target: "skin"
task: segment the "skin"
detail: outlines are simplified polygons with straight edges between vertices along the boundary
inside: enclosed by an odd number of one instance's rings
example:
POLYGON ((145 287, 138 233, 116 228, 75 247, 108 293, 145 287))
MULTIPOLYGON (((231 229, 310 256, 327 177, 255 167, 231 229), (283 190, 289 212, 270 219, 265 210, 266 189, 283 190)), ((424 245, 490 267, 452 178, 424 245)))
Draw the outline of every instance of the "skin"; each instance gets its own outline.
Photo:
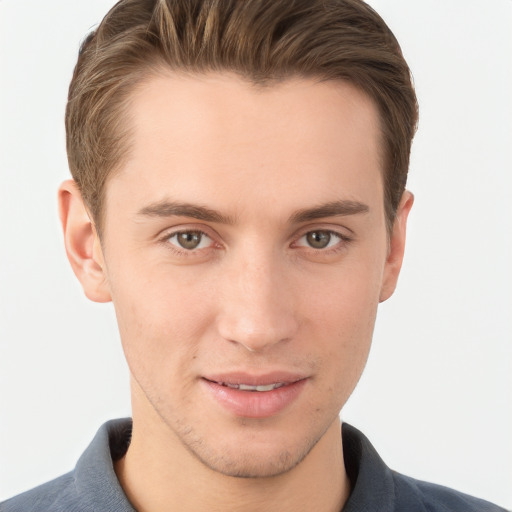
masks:
POLYGON ((130 104, 131 150, 120 170, 107 182, 105 223, 101 244, 75 184, 69 180, 60 187, 59 201, 68 257, 89 298, 98 302, 113 300, 130 373, 134 427, 131 447, 115 468, 125 492, 139 511, 192 510, 339 511, 351 492, 344 469, 339 414, 361 375, 368 356, 378 303, 393 294, 403 257, 406 220, 414 199, 408 191, 403 196, 391 234, 387 232, 384 212, 378 111, 370 99, 348 83, 293 79, 261 90, 230 74, 180 76, 163 73, 148 80, 133 93, 130 104), (271 371, 289 371, 306 378, 299 397, 278 413, 264 418, 245 418, 225 409, 205 391, 203 376, 236 370, 258 375, 271 371), (193 212, 176 212, 176 203, 200 206, 216 214, 207 220, 195 218, 193 212), (364 205, 357 211, 312 211, 323 205, 342 201, 364 205), (200 244, 192 250, 180 246, 176 232, 186 232, 200 244))

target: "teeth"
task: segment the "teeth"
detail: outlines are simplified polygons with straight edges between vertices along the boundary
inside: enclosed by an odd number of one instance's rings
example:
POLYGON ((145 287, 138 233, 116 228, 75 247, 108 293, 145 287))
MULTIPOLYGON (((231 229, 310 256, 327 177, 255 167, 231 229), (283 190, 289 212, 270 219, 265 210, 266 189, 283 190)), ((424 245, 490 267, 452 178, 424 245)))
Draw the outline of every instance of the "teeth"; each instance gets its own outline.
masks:
POLYGON ((237 389, 245 391, 256 391, 261 392, 270 391, 276 389, 285 385, 285 383, 276 383, 265 385, 256 385, 256 386, 244 384, 239 384, 221 383, 222 385, 230 388, 237 389))

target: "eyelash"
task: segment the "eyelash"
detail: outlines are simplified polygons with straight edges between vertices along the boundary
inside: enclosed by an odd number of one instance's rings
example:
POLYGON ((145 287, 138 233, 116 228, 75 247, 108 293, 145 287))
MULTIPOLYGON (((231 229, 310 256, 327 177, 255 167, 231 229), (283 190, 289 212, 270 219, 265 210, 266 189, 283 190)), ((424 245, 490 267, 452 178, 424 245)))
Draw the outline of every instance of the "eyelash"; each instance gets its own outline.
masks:
MULTIPOLYGON (((352 238, 344 234, 340 233, 336 231, 325 229, 315 229, 306 232, 299 237, 296 241, 295 244, 302 239, 313 233, 321 233, 329 235, 331 237, 335 237, 339 239, 338 243, 331 247, 321 248, 316 248, 309 246, 299 246, 319 253, 328 254, 335 253, 343 249, 346 245, 352 241, 352 238)), ((332 242, 330 239, 328 243, 332 242)))
POLYGON ((159 241, 176 254, 180 256, 188 257, 192 257, 197 256, 199 251, 211 249, 211 247, 200 249, 194 249, 188 250, 184 248, 180 248, 179 245, 169 242, 172 238, 181 234, 192 233, 198 234, 202 237, 206 237, 210 238, 213 244, 215 243, 212 237, 204 231, 200 229, 194 229, 184 229, 165 234, 159 241))
MULTIPOLYGON (((194 229, 184 229, 165 234, 159 241, 176 254, 180 256, 189 257, 199 256, 199 251, 208 250, 212 248, 211 246, 206 248, 188 250, 184 248, 180 248, 177 244, 171 243, 170 239, 181 234, 190 233, 194 233, 199 235, 202 237, 207 237, 211 239, 212 243, 211 245, 215 245, 215 242, 212 236, 200 229, 194 229)), ((352 242, 353 238, 339 232, 327 229, 314 229, 303 233, 291 244, 292 247, 301 239, 312 233, 324 233, 339 238, 339 242, 334 247, 316 249, 312 247, 302 246, 298 246, 319 254, 334 254, 344 249, 348 244, 352 242)))

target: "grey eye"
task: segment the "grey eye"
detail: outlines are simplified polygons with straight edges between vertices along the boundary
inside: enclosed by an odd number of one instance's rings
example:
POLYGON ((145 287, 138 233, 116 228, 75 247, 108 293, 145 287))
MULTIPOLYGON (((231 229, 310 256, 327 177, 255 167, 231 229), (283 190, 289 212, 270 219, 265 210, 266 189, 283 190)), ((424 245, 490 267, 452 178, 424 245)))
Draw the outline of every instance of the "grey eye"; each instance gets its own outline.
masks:
POLYGON ((183 249, 191 251, 197 249, 201 249, 207 247, 211 244, 211 239, 204 233, 200 231, 184 231, 175 233, 167 239, 170 243, 183 249))
POLYGON ((194 249, 198 247, 201 241, 202 234, 198 232, 186 232, 177 234, 177 240, 179 244, 184 248, 189 250, 194 249))
POLYGON ((313 231, 306 234, 306 240, 308 245, 313 248, 318 249, 322 249, 327 247, 331 241, 332 236, 330 232, 326 231, 313 231))

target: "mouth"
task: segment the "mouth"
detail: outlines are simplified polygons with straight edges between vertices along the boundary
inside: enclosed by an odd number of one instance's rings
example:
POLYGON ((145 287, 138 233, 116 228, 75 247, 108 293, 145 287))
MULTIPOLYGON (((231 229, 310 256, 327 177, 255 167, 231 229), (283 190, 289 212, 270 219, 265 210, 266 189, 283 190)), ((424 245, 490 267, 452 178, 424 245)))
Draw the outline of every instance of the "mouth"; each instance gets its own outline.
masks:
POLYGON ((226 411, 239 417, 252 418, 265 418, 276 415, 290 406, 298 399, 309 379, 303 376, 279 373, 262 376, 255 376, 241 373, 227 375, 202 377, 202 381, 209 396, 226 411))
POLYGON ((281 387, 288 385, 289 383, 285 382, 269 383, 271 384, 254 385, 242 383, 233 383, 212 381, 208 379, 204 379, 215 384, 232 389, 237 389, 242 391, 259 392, 268 392, 281 387))

